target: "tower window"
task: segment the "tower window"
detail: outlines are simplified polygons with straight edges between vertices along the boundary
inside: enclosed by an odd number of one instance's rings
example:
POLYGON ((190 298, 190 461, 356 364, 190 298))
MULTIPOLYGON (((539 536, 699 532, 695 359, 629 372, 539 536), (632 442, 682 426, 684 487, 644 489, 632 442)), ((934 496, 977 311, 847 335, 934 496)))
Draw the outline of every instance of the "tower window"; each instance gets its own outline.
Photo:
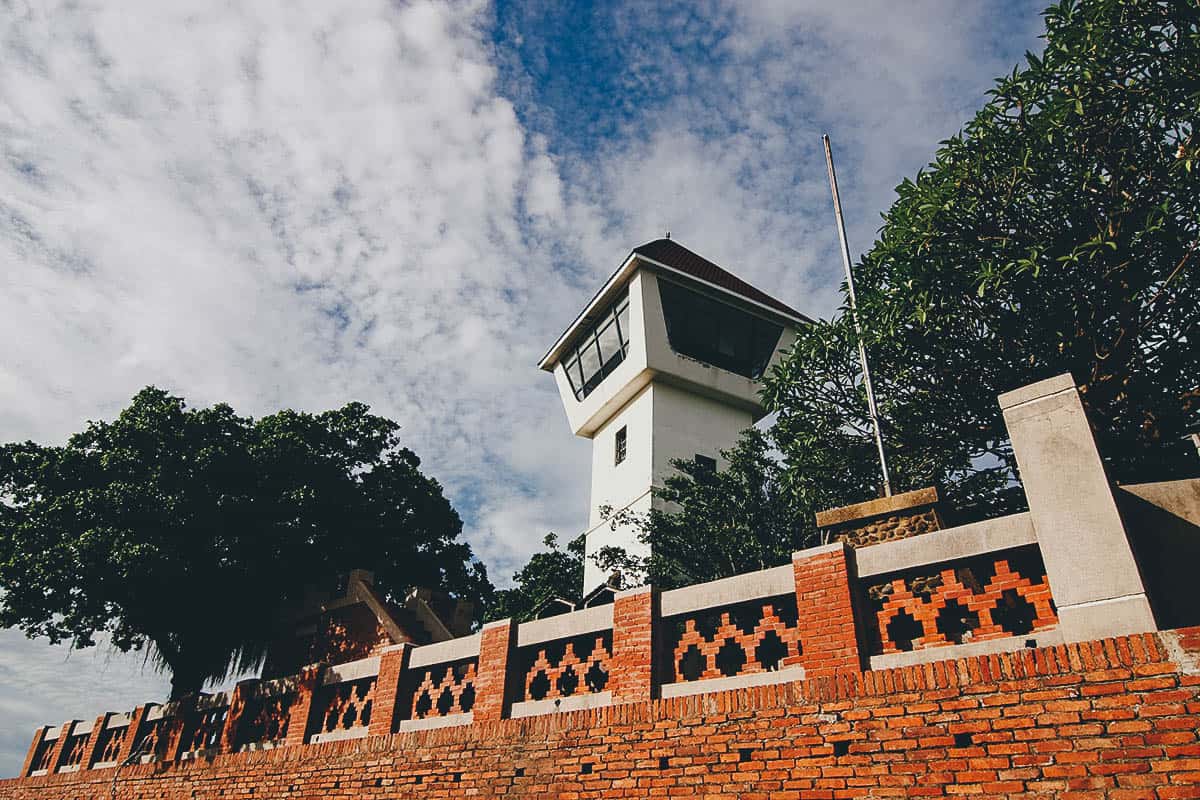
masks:
POLYGON ((577 400, 582 400, 622 362, 627 354, 630 340, 629 299, 627 292, 602 313, 595 324, 580 336, 564 359, 564 368, 577 400))
POLYGON ((627 453, 627 427, 623 426, 615 433, 614 448, 614 465, 618 465, 625 460, 627 453))
POLYGON ((695 454, 694 461, 698 473, 707 474, 712 474, 716 472, 716 461, 714 458, 700 454, 695 454))
POLYGON ((659 286, 669 343, 675 352, 751 379, 759 379, 765 370, 782 334, 782 326, 752 314, 730 304, 665 280, 659 280, 659 286))

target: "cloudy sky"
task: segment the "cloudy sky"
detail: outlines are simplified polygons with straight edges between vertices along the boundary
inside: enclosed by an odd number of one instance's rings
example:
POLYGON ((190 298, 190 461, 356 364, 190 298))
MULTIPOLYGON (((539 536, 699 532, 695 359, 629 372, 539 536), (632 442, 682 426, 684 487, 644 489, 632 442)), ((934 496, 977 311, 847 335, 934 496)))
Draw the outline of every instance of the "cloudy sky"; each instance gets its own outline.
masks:
MULTIPOLYGON (((147 383, 164 387, 199 405, 223 400, 251 415, 291 407, 317 411, 358 399, 402 424, 405 439, 444 486, 466 521, 469 540, 496 580, 505 581, 548 531, 580 532, 587 512, 588 444, 570 436, 552 381, 534 363, 631 248, 664 232, 813 316, 835 310, 840 271, 819 134, 833 135, 853 249, 866 250, 900 179, 915 172, 980 104, 991 81, 1039 45, 1041 2, 767 2, 400 2, 396 0, 168 0, 5 0, 0 8, 0 438, 59 442, 89 419, 110 417, 147 383)), ((0 631, 0 776, 18 771, 33 726, 160 698, 167 684, 138 659, 100 649, 73 653, 0 631)))

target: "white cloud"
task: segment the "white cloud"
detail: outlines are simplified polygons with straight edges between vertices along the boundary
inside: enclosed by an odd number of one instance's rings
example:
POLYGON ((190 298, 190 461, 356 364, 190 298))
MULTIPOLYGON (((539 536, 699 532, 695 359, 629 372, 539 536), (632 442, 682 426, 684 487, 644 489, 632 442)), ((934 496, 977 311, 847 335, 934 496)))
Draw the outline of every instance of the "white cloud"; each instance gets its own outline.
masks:
MULTIPOLYGON (((0 438, 60 441, 86 419, 111 416, 148 382, 165 387, 200 405, 225 400, 246 414, 289 406, 317 411, 359 399, 402 424, 405 438, 466 514, 471 544, 503 581, 550 529, 568 537, 582 528, 587 504, 587 445, 569 435, 551 379, 533 364, 628 249, 671 228, 674 237, 807 311, 828 313, 835 303, 837 269, 818 134, 830 127, 842 153, 854 244, 863 250, 895 183, 922 163, 979 102, 990 75, 1003 71, 1032 40, 997 42, 984 8, 931 2, 918 5, 710 4, 686 20, 634 3, 614 13, 614 37, 637 37, 664 27, 702 38, 722 20, 711 65, 674 59, 669 51, 629 47, 628 59, 648 58, 675 96, 651 118, 630 107, 628 133, 583 156, 565 155, 552 130, 529 131, 501 89, 489 34, 493 11, 483 2, 127 2, 16 2, 0 8, 0 341, 0 438)), ((0 631, 0 708, 14 733, 0 742, 0 775, 17 770, 32 726, 161 696, 166 683, 129 658, 74 654, 0 631)))

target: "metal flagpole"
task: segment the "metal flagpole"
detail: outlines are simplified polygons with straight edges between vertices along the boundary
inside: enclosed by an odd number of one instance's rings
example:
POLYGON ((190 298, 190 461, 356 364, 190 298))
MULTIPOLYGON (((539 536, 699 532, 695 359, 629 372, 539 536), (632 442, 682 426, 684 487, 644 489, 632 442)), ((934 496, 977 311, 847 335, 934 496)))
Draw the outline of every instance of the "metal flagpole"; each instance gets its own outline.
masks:
POLYGON ((829 136, 825 133, 823 140, 843 261, 847 282, 850 307, 858 340, 859 357, 864 378, 869 416, 872 424, 879 457, 885 496, 892 496, 890 479, 882 440, 880 423, 872 385, 866 350, 862 338, 858 315, 850 257, 833 160, 829 136))

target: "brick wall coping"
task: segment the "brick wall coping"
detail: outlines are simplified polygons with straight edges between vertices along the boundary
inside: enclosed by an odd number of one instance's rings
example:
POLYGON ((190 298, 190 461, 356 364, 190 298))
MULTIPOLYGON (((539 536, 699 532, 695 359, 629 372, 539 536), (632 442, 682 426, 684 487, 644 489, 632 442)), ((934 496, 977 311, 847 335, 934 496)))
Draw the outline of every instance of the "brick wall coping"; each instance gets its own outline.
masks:
POLYGON ((864 546, 854 549, 858 576, 862 578, 963 558, 985 554, 1038 543, 1030 514, 1023 512, 1017 514, 991 519, 902 539, 864 546))
POLYGON ((129 725, 132 715, 127 711, 114 711, 108 715, 108 720, 104 721, 104 728, 110 729, 117 728, 123 728, 129 725))
POLYGON ((660 693, 663 698, 668 698, 728 691, 803 680, 806 676, 806 669, 801 666, 790 666, 775 671, 751 673, 730 677, 712 678, 664 684, 660 689, 660 693))
POLYGON ((613 701, 612 693, 608 691, 575 695, 567 697, 551 699, 522 701, 513 703, 511 709, 510 718, 515 719, 538 715, 564 713, 586 709, 593 709, 611 705, 613 701))
POLYGON ((202 710, 224 707, 230 705, 230 693, 223 691, 210 694, 201 694, 196 701, 196 708, 202 710))
POLYGON ((399 725, 399 732, 409 732, 472 724, 474 716, 472 711, 418 719, 410 719, 402 720, 399 725))
POLYGON ((929 487, 891 496, 818 512, 815 516, 817 526, 822 528, 854 521, 864 520, 868 518, 893 514, 916 507, 935 504, 940 499, 936 488, 929 487))
POLYGON ((252 695, 258 697, 272 697, 289 693, 295 690, 298 680, 298 676, 288 676, 267 680, 250 679, 239 683, 248 683, 252 685, 252 695))
POLYGON ((613 628, 613 604, 606 604, 522 623, 517 626, 517 645, 524 646, 613 628))
POLYGON ((105 729, 111 729, 129 726, 132 716, 130 712, 114 712, 109 714, 105 724, 105 729))
POLYGON ((352 681, 377 675, 380 667, 380 655, 331 666, 326 669, 322 677, 322 684, 327 685, 352 681))
MULTIPOLYGON (((1003 638, 963 643, 954 645, 955 657, 984 656, 994 654, 1015 652, 1029 647, 1031 642, 1035 648, 1053 646, 1063 643, 1063 635, 1060 628, 1051 628, 1035 632, 1003 638)), ((908 651, 872 655, 869 660, 871 669, 882 669, 921 664, 945 659, 946 654, 937 652, 940 648, 925 648, 908 651)))
MULTIPOLYGON (((760 598, 793 593, 795 589, 795 579, 792 564, 784 565, 704 583, 663 591, 660 596, 661 612, 664 617, 760 598)), ((817 549, 803 551, 796 556, 807 555, 817 549)))
POLYGON ((410 668, 415 668, 479 657, 481 636, 477 633, 471 635, 413 648, 409 658, 408 664, 410 668))

